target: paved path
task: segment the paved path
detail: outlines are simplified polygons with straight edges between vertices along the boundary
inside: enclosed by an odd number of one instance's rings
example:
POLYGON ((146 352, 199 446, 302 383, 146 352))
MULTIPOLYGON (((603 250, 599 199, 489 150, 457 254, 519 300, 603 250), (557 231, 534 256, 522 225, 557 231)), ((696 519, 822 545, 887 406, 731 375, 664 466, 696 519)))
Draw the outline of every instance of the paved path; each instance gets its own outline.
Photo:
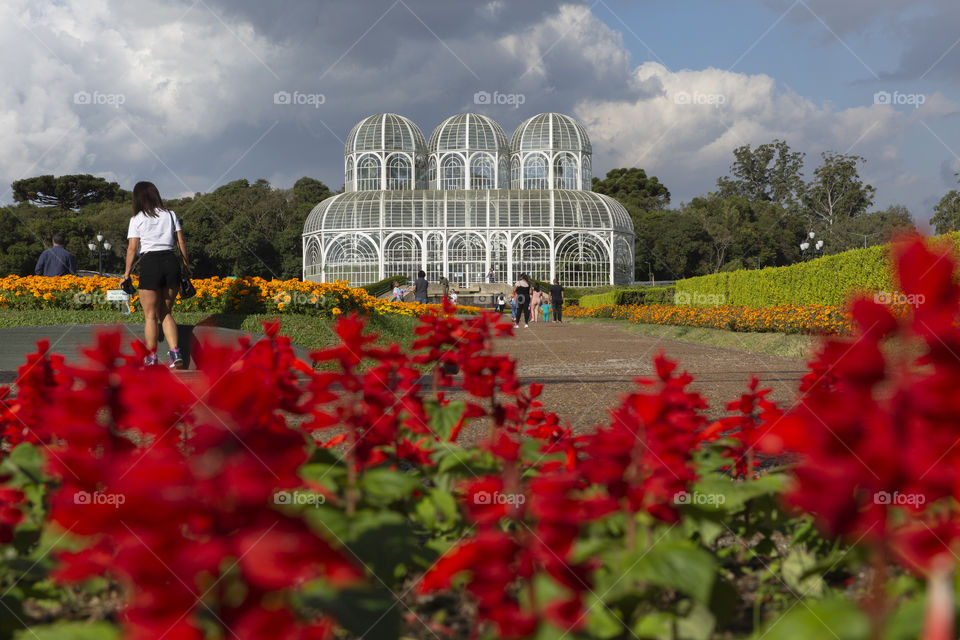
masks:
POLYGON ((635 377, 653 376, 653 357, 662 350, 695 378, 693 387, 707 398, 712 416, 724 413, 726 403, 744 391, 751 372, 761 377, 761 386, 773 388, 771 397, 788 405, 795 399, 800 378, 807 372, 804 361, 643 335, 620 327, 613 323, 534 323, 527 329, 517 328, 515 337, 499 339, 497 348, 514 356, 519 362, 518 373, 524 383, 539 382, 545 385, 541 398, 546 408, 555 411, 578 430, 606 421, 608 410, 617 405, 622 395, 636 388, 635 377))

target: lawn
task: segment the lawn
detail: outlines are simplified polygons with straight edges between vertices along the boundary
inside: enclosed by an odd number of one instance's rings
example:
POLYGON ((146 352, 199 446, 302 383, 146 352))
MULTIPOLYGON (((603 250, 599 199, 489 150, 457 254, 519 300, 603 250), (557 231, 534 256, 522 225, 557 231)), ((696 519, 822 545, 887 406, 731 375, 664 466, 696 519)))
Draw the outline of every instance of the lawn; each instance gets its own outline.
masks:
MULTIPOLYGON (((289 336, 294 344, 307 349, 318 349, 338 342, 333 330, 334 319, 311 315, 285 314, 278 315, 264 314, 214 314, 199 312, 184 312, 173 315, 179 324, 188 325, 205 324, 262 334, 262 322, 280 318, 282 334, 289 336)), ((70 324, 130 323, 143 324, 144 318, 141 312, 123 316, 116 311, 55 309, 39 310, 12 310, 0 309, 0 328, 23 326, 65 325, 70 324)), ((396 342, 408 348, 413 340, 413 329, 417 322, 416 318, 393 314, 373 315, 369 317, 368 327, 380 335, 380 342, 396 342)))
POLYGON ((632 331, 648 336, 678 340, 783 357, 803 359, 810 357, 821 339, 816 336, 797 334, 741 332, 707 328, 671 325, 639 324, 608 318, 578 318, 564 320, 564 322, 588 323, 615 323, 620 328, 626 331, 632 331))

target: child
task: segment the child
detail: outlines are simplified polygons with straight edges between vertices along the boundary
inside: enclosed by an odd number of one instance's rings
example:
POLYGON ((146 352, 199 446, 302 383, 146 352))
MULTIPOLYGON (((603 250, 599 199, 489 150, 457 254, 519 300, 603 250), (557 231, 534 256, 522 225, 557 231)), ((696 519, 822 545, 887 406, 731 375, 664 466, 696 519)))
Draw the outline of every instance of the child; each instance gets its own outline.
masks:
POLYGON ((551 315, 551 301, 549 296, 544 295, 543 300, 541 304, 541 308, 543 313, 543 321, 549 323, 551 315))
POLYGON ((517 304, 517 294, 514 292, 510 300, 511 310, 511 315, 513 323, 517 325, 517 311, 518 313, 517 304))

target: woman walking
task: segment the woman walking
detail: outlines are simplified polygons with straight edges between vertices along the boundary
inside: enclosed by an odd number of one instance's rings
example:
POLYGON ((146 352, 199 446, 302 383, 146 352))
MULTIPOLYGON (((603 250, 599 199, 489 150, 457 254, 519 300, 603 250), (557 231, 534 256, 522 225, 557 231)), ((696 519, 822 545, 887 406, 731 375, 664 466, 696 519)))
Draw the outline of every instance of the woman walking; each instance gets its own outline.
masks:
POLYGON ((184 363, 178 343, 177 327, 171 312, 180 287, 181 269, 189 278, 188 256, 184 237, 180 224, 173 212, 165 209, 157 187, 149 182, 138 182, 133 189, 133 213, 128 228, 128 245, 124 280, 129 278, 138 253, 140 257, 141 274, 139 282, 139 298, 145 314, 145 343, 148 353, 144 360, 145 365, 158 365, 157 347, 158 343, 158 322, 169 347, 169 368, 184 369, 184 363), (180 258, 174 250, 175 244, 179 246, 180 258))
POLYGON ((542 301, 542 297, 539 285, 534 285, 533 291, 531 295, 531 303, 530 314, 534 323, 538 322, 541 311, 540 306, 542 301))
POLYGON ((531 295, 531 288, 526 274, 522 274, 519 279, 513 290, 517 303, 517 315, 515 321, 515 328, 519 328, 520 317, 524 317, 524 328, 528 328, 530 317, 531 295))

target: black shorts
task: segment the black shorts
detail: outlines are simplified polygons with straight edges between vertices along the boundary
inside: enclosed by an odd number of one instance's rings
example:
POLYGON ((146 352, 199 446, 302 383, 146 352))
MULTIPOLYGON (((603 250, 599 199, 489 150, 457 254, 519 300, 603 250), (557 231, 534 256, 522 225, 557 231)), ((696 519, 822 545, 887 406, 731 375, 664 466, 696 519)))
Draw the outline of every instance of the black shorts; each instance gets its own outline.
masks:
POLYGON ((180 283, 180 261, 178 256, 173 250, 143 253, 141 257, 140 270, 139 289, 146 290, 156 290, 179 289, 180 283))

